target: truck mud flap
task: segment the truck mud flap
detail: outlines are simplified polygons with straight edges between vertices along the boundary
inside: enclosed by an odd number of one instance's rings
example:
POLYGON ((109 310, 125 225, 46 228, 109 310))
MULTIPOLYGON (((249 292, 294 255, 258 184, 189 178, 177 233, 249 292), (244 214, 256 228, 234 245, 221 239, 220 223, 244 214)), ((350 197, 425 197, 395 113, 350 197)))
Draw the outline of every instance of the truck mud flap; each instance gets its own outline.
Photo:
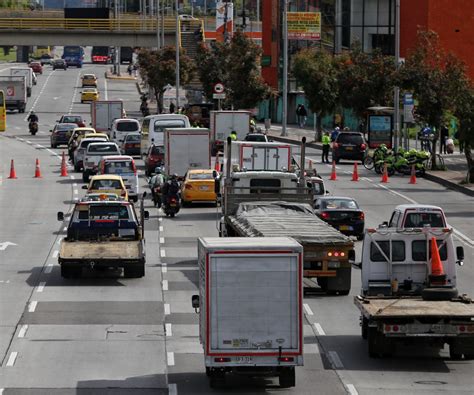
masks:
POLYGON ((474 340, 473 336, 468 338, 460 338, 454 339, 449 342, 449 346, 450 358, 454 360, 461 360, 463 355, 465 360, 470 360, 474 359, 474 340))
POLYGON ((349 294, 351 285, 351 268, 338 268, 336 277, 329 277, 326 279, 327 283, 325 285, 325 289, 328 294, 334 294, 345 295, 349 294))

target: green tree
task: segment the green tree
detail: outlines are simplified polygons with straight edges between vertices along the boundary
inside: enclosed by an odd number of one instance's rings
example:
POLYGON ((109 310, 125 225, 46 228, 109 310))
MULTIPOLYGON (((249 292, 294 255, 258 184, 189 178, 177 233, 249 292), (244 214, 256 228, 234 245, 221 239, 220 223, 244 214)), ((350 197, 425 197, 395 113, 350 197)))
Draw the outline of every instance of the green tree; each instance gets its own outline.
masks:
MULTIPOLYGON (((154 91, 157 104, 157 113, 163 113, 163 98, 166 85, 175 85, 176 73, 176 64, 175 60, 176 54, 175 47, 165 47, 157 51, 153 51, 146 49, 141 50, 138 56, 138 61, 142 77, 145 81, 154 91)), ((180 83, 184 85, 188 83, 192 80, 195 67, 193 61, 190 57, 186 56, 184 50, 180 48, 180 83)))
POLYGON ((311 111, 317 115, 317 139, 320 140, 322 134, 321 125, 322 117, 329 114, 332 114, 336 107, 338 102, 338 73, 334 58, 326 52, 311 49, 301 51, 294 57, 293 70, 293 74, 300 85, 302 86, 308 100, 311 111))
POLYGON ((261 76, 259 64, 261 53, 260 47, 240 31, 236 31, 229 43, 213 43, 210 47, 200 46, 196 60, 198 71, 205 95, 209 101, 212 99, 212 90, 215 83, 220 82, 224 84, 226 96, 225 105, 237 109, 254 107, 269 94, 269 89, 261 76))
MULTIPOLYGON (((436 131, 433 143, 433 152, 436 152, 436 142, 447 111, 454 109, 460 80, 460 76, 464 75, 464 66, 461 61, 445 51, 440 44, 438 34, 432 31, 418 31, 416 46, 406 59, 405 63, 400 69, 398 74, 399 82, 402 87, 413 91, 417 102, 417 116, 420 121, 434 127, 436 131)), ((433 161, 433 168, 437 168, 435 155, 433 161)))
POLYGON ((393 92, 395 72, 396 70, 393 57, 384 55, 379 49, 375 49, 372 53, 363 52, 361 45, 359 43, 355 43, 351 52, 347 54, 340 55, 337 59, 340 104, 347 108, 351 108, 360 119, 364 118, 368 107, 375 106, 387 106, 393 104, 393 92))
POLYGON ((466 179, 467 183, 474 183, 474 162, 472 156, 471 150, 474 143, 474 85, 465 79, 462 79, 465 83, 464 87, 457 92, 455 114, 459 121, 459 140, 463 142, 464 146, 464 151, 468 166, 468 173, 466 179))

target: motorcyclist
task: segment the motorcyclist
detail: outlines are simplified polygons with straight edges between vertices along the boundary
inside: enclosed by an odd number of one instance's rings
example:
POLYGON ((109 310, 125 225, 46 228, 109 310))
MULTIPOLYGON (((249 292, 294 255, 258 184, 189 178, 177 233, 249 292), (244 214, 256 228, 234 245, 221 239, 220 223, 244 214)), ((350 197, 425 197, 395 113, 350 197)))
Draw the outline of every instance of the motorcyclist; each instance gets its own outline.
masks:
POLYGON ((158 208, 160 208, 162 203, 161 193, 155 192, 155 188, 162 188, 165 183, 165 178, 163 174, 162 173, 162 169, 161 167, 157 167, 156 169, 155 167, 155 174, 150 178, 149 183, 148 183, 151 190, 153 202, 157 205, 158 208))
POLYGON ((35 111, 31 111, 29 116, 28 116, 27 120, 29 123, 29 129, 31 130, 34 123, 36 123, 37 124, 39 120, 38 116, 33 112, 35 111))
POLYGON ((172 174, 169 179, 161 188, 162 196, 164 204, 168 205, 171 198, 173 197, 177 197, 179 194, 180 186, 177 178, 178 178, 176 174, 172 174))

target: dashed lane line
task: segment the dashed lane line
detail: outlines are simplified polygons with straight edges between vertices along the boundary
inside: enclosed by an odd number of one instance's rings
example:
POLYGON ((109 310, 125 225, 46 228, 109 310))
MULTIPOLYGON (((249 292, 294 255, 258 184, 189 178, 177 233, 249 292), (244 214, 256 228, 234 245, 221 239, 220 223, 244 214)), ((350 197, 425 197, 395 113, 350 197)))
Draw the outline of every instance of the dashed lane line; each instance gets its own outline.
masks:
POLYGON ((159 243, 160 241, 160 244, 164 244, 165 242, 165 241, 164 237, 160 237, 159 241, 160 239, 159 243))
POLYGON ((46 282, 40 282, 39 286, 37 287, 37 291, 38 293, 43 292, 46 285, 46 282))
POLYGON ((24 119, 25 123, 27 121, 29 116, 31 113, 35 108, 38 101, 41 97, 51 77, 55 72, 55 70, 53 70, 48 76, 45 81, 35 100, 32 105, 30 109, 26 115, 24 119))
POLYGON ((79 71, 77 75, 76 81, 75 83, 73 95, 71 101, 70 108, 69 106, 68 114, 71 114, 75 101, 78 90, 79 81, 81 73, 81 71, 79 71))
POLYGON ((59 251, 57 250, 55 250, 52 255, 53 258, 57 258, 59 253, 59 251))
POLYGON ((303 307, 305 311, 306 316, 307 315, 311 315, 312 317, 313 313, 311 309, 308 304, 304 304, 303 307))
POLYGON ((162 280, 162 287, 163 291, 168 291, 168 280, 162 280))
POLYGON ((353 384, 345 384, 346 388, 350 395, 358 395, 358 391, 357 390, 353 384))
POLYGON ((329 359, 330 359, 332 364, 335 369, 343 369, 344 367, 344 366, 337 352, 335 351, 329 351, 328 354, 329 359))
POLYGON ((160 251, 160 255, 162 258, 166 257, 166 253, 164 249, 161 249, 160 251))
POLYGON ((166 303, 164 305, 164 314, 166 315, 170 315, 170 310, 171 312, 170 305, 171 304, 166 303))
POLYGON ((18 352, 14 352, 16 351, 12 352, 11 353, 6 364, 6 366, 10 367, 14 366, 16 359, 18 355, 18 352))
POLYGON ((165 325, 165 329, 166 337, 171 337, 172 335, 172 324, 170 323, 166 323, 165 325))
POLYGON ((163 226, 159 226, 159 232, 163 232, 163 226))
POLYGON ((45 274, 49 274, 51 273, 53 268, 53 264, 49 264, 45 267, 44 272, 45 274))
POLYGON ((28 310, 30 312, 35 312, 35 310, 37 306, 38 302, 36 301, 32 301, 29 303, 28 310))
POLYGON ((319 323, 314 323, 313 325, 315 329, 319 336, 324 336, 326 335, 325 332, 322 327, 319 323))
POLYGON ((167 362, 168 366, 173 366, 175 365, 174 352, 167 352, 167 362))
POLYGON ((167 265, 166 263, 162 263, 162 268, 161 266, 162 273, 167 273, 167 265))
POLYGON ((26 334, 28 329, 28 324, 27 326, 26 324, 21 326, 19 331, 18 334, 18 338, 24 338, 26 334))
MULTIPOLYGON (((178 395, 177 384, 173 383, 169 383, 171 384, 168 384, 169 394, 170 395, 178 395)), ((1 391, 0 394, 1 395, 1 391)))

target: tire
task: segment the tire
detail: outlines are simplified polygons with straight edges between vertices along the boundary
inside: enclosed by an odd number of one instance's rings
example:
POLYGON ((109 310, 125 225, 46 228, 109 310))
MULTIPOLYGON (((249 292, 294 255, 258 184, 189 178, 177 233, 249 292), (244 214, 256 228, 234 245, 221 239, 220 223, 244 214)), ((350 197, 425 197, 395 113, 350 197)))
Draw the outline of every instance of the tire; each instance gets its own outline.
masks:
POLYGON ((170 213, 170 217, 173 218, 175 217, 175 213, 170 213))
POLYGON ((375 164, 374 167, 374 169, 377 174, 381 174, 382 172, 381 166, 377 164, 375 164))
POLYGON ((377 328, 370 328, 369 326, 367 333, 368 347, 368 351, 369 357, 373 358, 377 358, 380 357, 379 349, 377 339, 377 328))
POLYGON ((74 165, 74 171, 76 172, 80 172, 80 168, 81 169, 79 165, 75 164, 74 165))
POLYGON ((375 164, 374 163, 373 158, 369 156, 366 156, 363 160, 363 165, 367 170, 371 170, 373 169, 375 164))
POLYGON ((395 169, 392 167, 387 167, 387 173, 389 177, 393 176, 395 173, 395 169))
POLYGON ((124 268, 124 277, 129 278, 139 278, 144 277, 145 273, 145 266, 143 262, 142 264, 136 265, 132 265, 124 268))
POLYGON ((57 148, 57 145, 53 144, 51 144, 51 148, 53 149, 57 148))
POLYGON ((295 369, 293 367, 291 368, 284 368, 281 372, 279 376, 279 384, 281 388, 287 388, 294 387, 296 383, 295 373, 295 369))
POLYGON ((182 200, 182 206, 185 207, 189 207, 191 202, 188 202, 184 200, 182 200))
POLYGON ((339 164, 340 160, 339 158, 336 158, 332 160, 337 164, 339 164))
POLYGON ((458 292, 457 288, 453 287, 454 288, 426 288, 422 290, 422 299, 428 301, 448 301, 458 296, 458 292))
POLYGON ((364 317, 362 317, 361 330, 361 335, 364 340, 367 340, 368 336, 368 332, 369 328, 368 323, 368 319, 364 317))

